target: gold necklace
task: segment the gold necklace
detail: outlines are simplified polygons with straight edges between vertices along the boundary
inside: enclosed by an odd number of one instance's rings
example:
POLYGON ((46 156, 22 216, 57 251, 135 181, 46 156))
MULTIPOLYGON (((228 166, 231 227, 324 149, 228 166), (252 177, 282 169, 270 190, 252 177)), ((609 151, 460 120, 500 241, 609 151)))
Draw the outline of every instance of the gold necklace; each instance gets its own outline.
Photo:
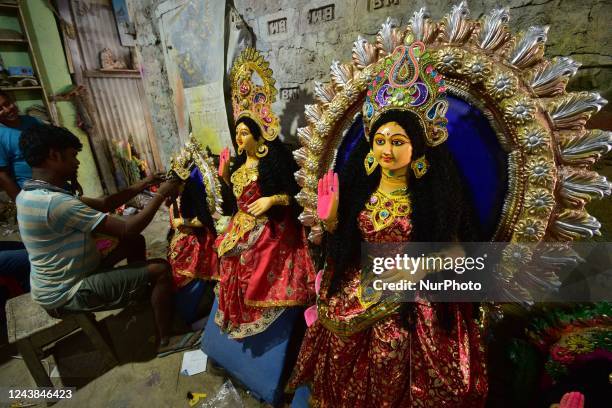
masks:
POLYGON ((258 177, 257 162, 254 163, 254 164, 247 166, 246 163, 237 169, 231 176, 230 180, 231 180, 233 192, 236 198, 239 198, 242 194, 243 190, 246 186, 252 182, 256 181, 258 177))
POLYGON ((400 188, 390 193, 386 193, 379 189, 374 192, 366 204, 366 209, 370 211, 370 215, 375 231, 379 231, 391 225, 395 218, 399 216, 405 216, 411 214, 411 202, 406 188, 400 188))

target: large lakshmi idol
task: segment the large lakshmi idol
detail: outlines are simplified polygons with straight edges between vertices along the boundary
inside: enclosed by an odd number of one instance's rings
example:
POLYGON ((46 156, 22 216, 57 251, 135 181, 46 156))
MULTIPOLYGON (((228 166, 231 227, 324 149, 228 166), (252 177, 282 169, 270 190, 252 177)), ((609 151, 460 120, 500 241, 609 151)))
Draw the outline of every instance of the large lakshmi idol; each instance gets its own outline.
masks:
POLYGON ((327 263, 319 296, 318 320, 307 332, 291 384, 313 382, 315 400, 323 406, 416 406, 416 400, 434 402, 439 406, 450 402, 455 407, 477 407, 483 405, 487 390, 484 352, 472 304, 435 305, 423 300, 413 303, 362 303, 360 297, 360 242, 378 243, 414 241, 434 242, 474 241, 472 212, 462 190, 462 183, 444 143, 447 137, 445 114, 448 104, 444 97, 445 83, 437 74, 422 42, 415 42, 398 48, 380 63, 378 73, 368 88, 363 111, 365 134, 351 153, 340 177, 329 172, 319 183, 318 215, 331 235, 327 263))
POLYGON ((225 182, 231 185, 236 202, 235 212, 226 231, 217 238, 219 258, 218 310, 214 321, 232 338, 242 338, 260 333, 279 317, 286 307, 304 305, 314 298, 314 267, 309 256, 307 240, 302 226, 297 220, 296 206, 293 197, 299 189, 292 175, 298 168, 291 154, 278 138, 280 129, 278 117, 270 110, 277 91, 268 64, 256 50, 248 48, 236 59, 230 75, 232 90, 232 104, 235 123, 235 141, 238 155, 230 172, 229 165, 229 153, 227 149, 221 154, 220 172, 225 182))
MULTIPOLYGON (((360 37, 354 44, 351 64, 332 63, 330 84, 315 84, 316 104, 305 107, 308 126, 297 131, 302 147, 293 154, 301 168, 295 176, 302 189, 295 198, 305 208, 299 219, 311 228, 310 237, 314 243, 327 242, 327 259, 318 293, 317 308, 307 314, 308 329, 288 389, 308 383, 314 407, 483 407, 490 384, 486 371, 484 335, 487 306, 467 303, 432 303, 419 296, 413 302, 397 303, 391 298, 371 300, 362 296, 361 244, 414 241, 459 243, 474 240, 508 242, 499 276, 506 297, 530 304, 534 290, 556 286, 556 275, 529 263, 537 257, 527 246, 542 241, 565 241, 597 235, 600 224, 585 211, 585 202, 610 194, 610 183, 588 168, 610 149, 611 135, 583 127, 590 116, 606 102, 597 93, 566 93, 565 86, 578 65, 567 57, 548 61, 543 56, 547 28, 534 27, 514 38, 508 30, 508 10, 495 9, 478 20, 471 20, 465 2, 459 3, 439 22, 433 21, 424 8, 414 13, 407 27, 400 29, 394 20, 388 19, 377 34, 375 45, 360 37)), ((542 256, 539 261, 554 264, 555 259, 542 256)))

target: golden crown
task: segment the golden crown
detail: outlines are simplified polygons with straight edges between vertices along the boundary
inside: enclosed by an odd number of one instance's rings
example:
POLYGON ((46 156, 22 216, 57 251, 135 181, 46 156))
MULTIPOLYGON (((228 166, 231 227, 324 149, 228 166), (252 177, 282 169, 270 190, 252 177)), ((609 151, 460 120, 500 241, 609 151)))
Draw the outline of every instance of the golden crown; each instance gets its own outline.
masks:
POLYGON ((446 86, 443 76, 436 71, 433 58, 425 49, 424 43, 416 41, 396 47, 393 53, 378 61, 373 70, 375 77, 368 87, 363 108, 363 118, 368 141, 370 128, 384 112, 391 110, 399 110, 412 112, 418 117, 425 134, 427 145, 435 146, 445 141, 448 137, 446 113, 448 106, 448 102, 445 97, 446 86))
POLYGON ((246 48, 235 61, 230 74, 233 114, 235 122, 242 117, 247 116, 256 121, 262 129, 262 134, 265 140, 271 141, 278 137, 280 130, 279 119, 273 112, 271 106, 274 102, 277 91, 274 85, 273 71, 269 68, 269 64, 258 51, 252 48, 246 48), (262 83, 255 83, 258 78, 262 83))

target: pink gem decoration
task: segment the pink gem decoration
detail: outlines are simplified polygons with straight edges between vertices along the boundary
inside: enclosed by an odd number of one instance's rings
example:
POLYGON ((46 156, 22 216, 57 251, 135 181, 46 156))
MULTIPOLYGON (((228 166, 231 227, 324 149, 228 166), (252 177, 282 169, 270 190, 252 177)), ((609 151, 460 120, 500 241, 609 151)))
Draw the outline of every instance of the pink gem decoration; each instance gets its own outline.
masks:
POLYGON ((437 83, 442 80, 442 76, 441 75, 437 75, 434 79, 436 83, 437 83))
POLYGON ((426 71, 427 74, 430 74, 432 72, 433 68, 431 65, 429 66, 427 66, 425 71, 426 71))
POLYGON ((370 203, 373 204, 375 204, 378 200, 376 196, 372 196, 370 199, 370 203))
POLYGON ((447 87, 446 89, 446 86, 441 86, 443 87, 439 87, 438 91, 441 93, 446 91, 447 87))
POLYGON ((370 90, 367 91, 367 96, 371 96, 372 95, 372 91, 370 90))

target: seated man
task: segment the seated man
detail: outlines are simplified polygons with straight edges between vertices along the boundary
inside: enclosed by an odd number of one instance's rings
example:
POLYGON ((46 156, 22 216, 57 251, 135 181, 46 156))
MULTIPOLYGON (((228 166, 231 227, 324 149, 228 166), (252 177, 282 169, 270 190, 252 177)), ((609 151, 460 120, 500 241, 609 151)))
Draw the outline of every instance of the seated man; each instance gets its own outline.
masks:
POLYGON ((139 248, 130 248, 125 242, 132 242, 149 223, 164 200, 176 197, 180 184, 175 181, 165 181, 146 207, 138 214, 125 218, 110 216, 105 213, 123 204, 144 188, 145 183, 102 199, 78 198, 62 188, 71 180, 76 178, 79 162, 77 154, 83 146, 77 137, 65 129, 48 125, 37 125, 22 133, 20 144, 25 160, 32 168, 33 180, 26 182, 16 199, 19 228, 31 262, 31 291, 33 299, 54 316, 71 311, 96 311, 117 308, 143 298, 149 291, 159 337, 160 352, 168 347, 172 314, 172 278, 169 264, 164 260, 152 260, 140 263, 131 262, 143 259, 143 239, 137 239, 139 248), (99 253, 91 233, 102 233, 124 241, 103 260, 99 253), (113 269, 114 264, 126 256, 131 264, 113 269))
POLYGON ((25 161, 19 147, 19 139, 21 132, 28 129, 32 126, 40 123, 36 118, 25 115, 19 115, 17 106, 10 96, 6 92, 0 91, 0 189, 6 191, 10 198, 14 201, 24 182, 31 178, 31 168, 25 161))

